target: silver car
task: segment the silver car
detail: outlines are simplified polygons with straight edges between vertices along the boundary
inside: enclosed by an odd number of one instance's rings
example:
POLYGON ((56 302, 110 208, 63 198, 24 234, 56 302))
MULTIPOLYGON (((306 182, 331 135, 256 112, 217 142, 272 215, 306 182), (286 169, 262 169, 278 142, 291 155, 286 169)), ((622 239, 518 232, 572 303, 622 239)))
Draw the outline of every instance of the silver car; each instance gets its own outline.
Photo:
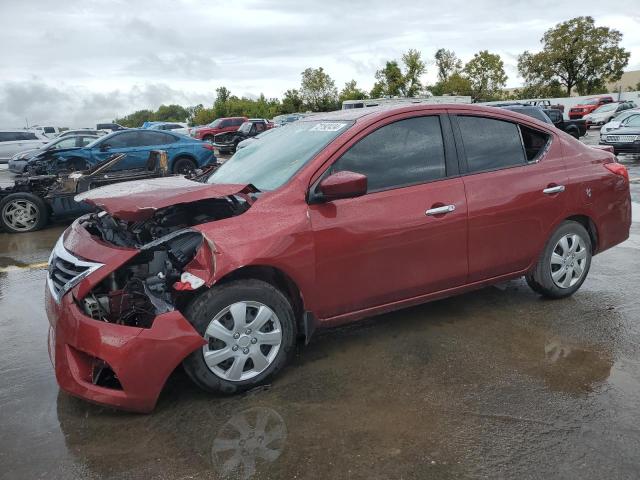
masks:
POLYGON ((632 108, 624 111, 616 115, 612 120, 607 123, 603 125, 600 131, 600 135, 602 136, 613 130, 615 130, 619 128, 630 119, 630 118, 640 114, 640 108, 632 108))
POLYGON ((13 155, 19 152, 30 149, 37 149, 49 142, 51 140, 38 132, 22 130, 0 130, 0 163, 7 163, 13 155))
POLYGON ((79 135, 70 135, 57 137, 39 148, 26 150, 15 154, 8 162, 8 169, 14 173, 23 173, 29 161, 36 156, 48 151, 65 149, 70 148, 79 148, 84 147, 100 137, 97 135, 85 134, 79 135))

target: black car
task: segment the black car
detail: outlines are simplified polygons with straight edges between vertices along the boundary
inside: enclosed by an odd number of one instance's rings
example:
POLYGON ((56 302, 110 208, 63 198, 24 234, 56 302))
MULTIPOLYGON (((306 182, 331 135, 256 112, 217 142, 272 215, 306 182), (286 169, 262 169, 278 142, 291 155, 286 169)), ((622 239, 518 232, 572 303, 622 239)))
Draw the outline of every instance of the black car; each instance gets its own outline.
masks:
POLYGON ((545 109, 543 110, 557 128, 564 131, 577 139, 585 135, 587 131, 587 126, 586 121, 582 119, 572 120, 566 120, 563 114, 560 110, 553 108, 545 109))
POLYGON ((600 145, 604 145, 613 146, 615 154, 623 153, 640 154, 640 116, 632 117, 629 121, 625 123, 624 127, 610 131, 600 136, 600 145))
POLYGON ((214 136, 213 148, 222 154, 233 154, 237 149, 238 144, 242 141, 255 136, 265 131, 272 126, 264 119, 250 119, 242 124, 237 131, 220 133, 214 136))

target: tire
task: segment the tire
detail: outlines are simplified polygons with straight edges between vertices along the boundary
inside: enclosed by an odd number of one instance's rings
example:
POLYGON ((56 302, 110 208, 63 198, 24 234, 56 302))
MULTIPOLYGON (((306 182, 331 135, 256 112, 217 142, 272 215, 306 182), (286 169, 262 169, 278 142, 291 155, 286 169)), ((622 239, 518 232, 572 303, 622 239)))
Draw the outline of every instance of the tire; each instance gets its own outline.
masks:
POLYGON ((534 291, 546 297, 556 299, 570 296, 579 289, 587 277, 590 267, 592 255, 592 245, 590 236, 584 226, 574 221, 564 221, 556 230, 549 239, 534 269, 525 276, 527 282, 534 291))
POLYGON ((186 174, 196 169, 197 165, 195 161, 190 158, 186 157, 179 157, 174 161, 173 166, 173 174, 186 174))
POLYGON ((201 141, 208 142, 212 143, 214 140, 214 136, 210 135, 205 135, 201 141))
POLYGON ((33 194, 24 192, 11 194, 3 198, 0 202, 0 226, 6 231, 12 233, 24 233, 36 231, 41 229, 47 225, 49 217, 49 211, 47 206, 41 198, 33 194))
POLYGON ((580 133, 578 129, 571 129, 566 133, 569 133, 573 138, 578 139, 580 138, 580 133))
POLYGON ((183 362, 184 369, 193 382, 204 390, 215 393, 234 394, 268 383, 289 361, 295 349, 296 323, 291 304, 281 292, 268 283, 258 280, 247 279, 229 282, 213 288, 201 294, 186 309, 185 316, 197 331, 208 341, 206 345, 190 354, 183 362), (248 327, 258 319, 258 311, 263 311, 262 320, 264 324, 255 331, 248 331, 248 327), (234 312, 241 320, 241 311, 251 320, 243 325, 231 314, 230 306, 234 308, 234 312), (262 339, 269 339, 271 344, 267 345, 257 340, 258 336, 262 339), (275 345, 279 330, 280 344, 275 345), (257 366, 253 359, 262 363, 257 366), (205 357, 209 359, 209 365, 205 362, 205 357), (266 306, 268 310, 258 310, 266 306))

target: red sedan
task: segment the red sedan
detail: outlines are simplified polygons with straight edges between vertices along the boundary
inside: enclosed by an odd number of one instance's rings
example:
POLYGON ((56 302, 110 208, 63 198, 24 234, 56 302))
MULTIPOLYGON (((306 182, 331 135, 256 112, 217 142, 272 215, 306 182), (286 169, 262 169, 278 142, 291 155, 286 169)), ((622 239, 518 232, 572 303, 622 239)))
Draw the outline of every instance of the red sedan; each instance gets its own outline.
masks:
POLYGON ((608 150, 589 147, 549 125, 511 111, 470 105, 411 105, 384 109, 356 109, 316 115, 291 124, 240 151, 202 184, 177 177, 99 188, 82 195, 100 211, 78 219, 61 237, 50 259, 46 304, 50 323, 50 353, 61 389, 90 401, 141 412, 151 411, 169 374, 181 364, 196 384, 212 392, 236 393, 270 381, 290 359, 297 341, 308 340, 316 327, 330 326, 460 293, 521 276, 541 295, 559 299, 576 293, 587 276, 593 256, 629 238, 631 206, 627 171, 608 150))

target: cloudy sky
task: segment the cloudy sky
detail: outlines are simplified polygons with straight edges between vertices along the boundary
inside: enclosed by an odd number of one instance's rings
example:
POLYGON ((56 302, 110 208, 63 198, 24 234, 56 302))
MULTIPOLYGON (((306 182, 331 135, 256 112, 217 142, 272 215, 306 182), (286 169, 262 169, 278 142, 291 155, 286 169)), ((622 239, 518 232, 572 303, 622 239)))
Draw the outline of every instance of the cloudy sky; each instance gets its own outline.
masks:
POLYGON ((224 85, 237 95, 279 97, 286 89, 298 87, 303 68, 323 66, 340 87, 353 77, 363 89, 371 89, 374 73, 386 59, 398 58, 408 48, 418 48, 431 63, 424 81, 434 81, 433 53, 440 47, 452 49, 466 62, 478 50, 487 49, 503 56, 511 87, 521 85, 516 71, 517 55, 526 49, 537 51, 543 31, 576 15, 592 15, 598 24, 616 28, 624 33, 623 46, 632 53, 628 70, 640 69, 640 13, 638 0, 623 2, 615 9, 603 0, 574 2, 502 0, 429 2, 410 0, 324 0, 320 1, 288 0, 207 1, 189 0, 67 0, 63 2, 32 0, 15 1, 0 0, 0 127, 23 127, 25 122, 76 127, 93 125, 98 121, 108 121, 141 108, 157 108, 161 103, 212 104, 216 87, 224 85))

